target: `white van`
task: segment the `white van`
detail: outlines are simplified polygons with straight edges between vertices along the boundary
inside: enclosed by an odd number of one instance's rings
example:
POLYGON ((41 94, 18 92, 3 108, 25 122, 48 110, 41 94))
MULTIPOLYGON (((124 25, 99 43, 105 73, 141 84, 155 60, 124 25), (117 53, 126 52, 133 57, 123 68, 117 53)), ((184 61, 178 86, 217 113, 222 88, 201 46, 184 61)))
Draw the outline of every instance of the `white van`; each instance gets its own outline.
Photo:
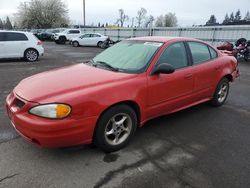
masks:
POLYGON ((26 32, 12 31, 8 31, 0 30, 0 59, 7 58, 24 58, 29 61, 32 62, 37 61, 38 57, 43 55, 44 53, 44 49, 42 45, 42 42, 35 37, 32 33, 26 32))

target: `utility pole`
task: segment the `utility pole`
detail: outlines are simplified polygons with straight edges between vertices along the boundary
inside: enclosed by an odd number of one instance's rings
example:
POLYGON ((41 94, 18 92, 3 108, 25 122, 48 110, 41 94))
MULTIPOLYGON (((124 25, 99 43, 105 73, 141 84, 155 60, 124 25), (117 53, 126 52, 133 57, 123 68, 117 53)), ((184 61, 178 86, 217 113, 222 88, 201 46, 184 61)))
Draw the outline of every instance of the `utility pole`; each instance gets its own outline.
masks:
POLYGON ((85 0, 83 0, 83 25, 86 26, 86 11, 85 0))

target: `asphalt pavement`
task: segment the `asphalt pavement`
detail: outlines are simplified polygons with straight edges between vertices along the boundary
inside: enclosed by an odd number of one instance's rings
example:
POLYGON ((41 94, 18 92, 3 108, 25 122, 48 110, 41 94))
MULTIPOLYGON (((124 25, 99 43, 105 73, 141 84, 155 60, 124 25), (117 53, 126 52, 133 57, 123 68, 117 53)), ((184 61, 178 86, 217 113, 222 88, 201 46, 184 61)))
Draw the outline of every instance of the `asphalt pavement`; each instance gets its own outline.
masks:
POLYGON ((90 188, 94 187, 121 188, 183 188, 213 188, 246 188, 250 187, 250 68, 250 62, 240 62, 241 76, 236 82, 232 83, 228 101, 224 106, 217 108, 204 104, 167 116, 161 117, 150 121, 142 128, 138 129, 133 140, 128 147, 115 153, 107 154, 92 146, 83 146, 60 149, 41 149, 27 142, 16 134, 9 121, 5 112, 4 103, 7 95, 19 81, 28 76, 51 69, 89 60, 103 50, 92 47, 84 47, 76 48, 66 45, 57 45, 53 43, 44 43, 45 55, 36 63, 28 63, 22 60, 0 60, 0 187, 22 188, 33 187, 77 187, 90 188))

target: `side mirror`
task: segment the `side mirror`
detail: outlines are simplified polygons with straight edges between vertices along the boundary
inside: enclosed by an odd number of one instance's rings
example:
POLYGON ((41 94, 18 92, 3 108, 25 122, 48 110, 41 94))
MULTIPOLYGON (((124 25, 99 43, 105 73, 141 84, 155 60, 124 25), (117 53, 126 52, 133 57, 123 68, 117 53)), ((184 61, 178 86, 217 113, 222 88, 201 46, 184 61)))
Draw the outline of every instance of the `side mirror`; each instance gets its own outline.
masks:
POLYGON ((175 72, 175 70, 173 66, 169 64, 165 63, 161 63, 161 64, 156 65, 153 70, 151 74, 151 75, 162 74, 171 74, 175 72))

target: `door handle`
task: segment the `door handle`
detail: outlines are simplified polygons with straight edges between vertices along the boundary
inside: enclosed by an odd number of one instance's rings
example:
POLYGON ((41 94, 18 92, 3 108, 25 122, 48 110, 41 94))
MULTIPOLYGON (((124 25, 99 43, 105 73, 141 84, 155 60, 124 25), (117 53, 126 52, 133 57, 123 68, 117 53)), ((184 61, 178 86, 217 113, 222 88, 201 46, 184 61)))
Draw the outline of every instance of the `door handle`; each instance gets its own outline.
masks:
POLYGON ((189 74, 183 77, 188 80, 192 79, 193 75, 194 74, 189 74))

